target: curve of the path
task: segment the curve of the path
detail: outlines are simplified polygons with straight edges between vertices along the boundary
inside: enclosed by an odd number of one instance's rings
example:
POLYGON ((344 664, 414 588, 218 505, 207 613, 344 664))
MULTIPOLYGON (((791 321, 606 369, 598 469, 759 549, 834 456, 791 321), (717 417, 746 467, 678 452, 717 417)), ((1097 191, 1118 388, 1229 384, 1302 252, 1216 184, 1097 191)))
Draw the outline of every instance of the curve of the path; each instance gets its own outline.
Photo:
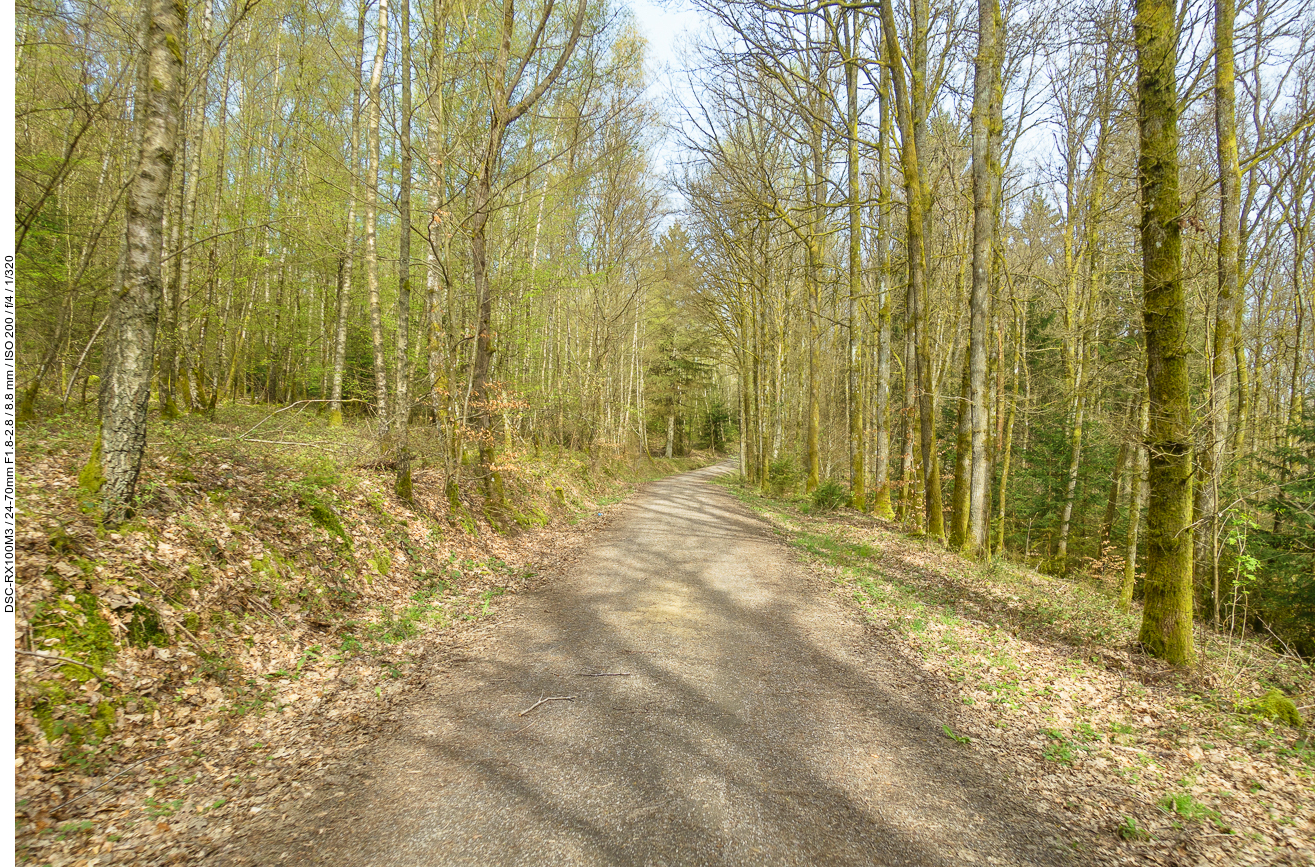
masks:
POLYGON ((520 600, 479 653, 436 677, 395 730, 377 742, 356 786, 247 848, 246 862, 331 865, 869 865, 1066 864, 1054 824, 1019 800, 991 760, 944 737, 938 700, 923 693, 916 667, 881 646, 880 637, 799 566, 765 523, 710 480, 724 465, 649 484, 603 532, 567 576, 520 600), (545 702, 522 717, 539 699, 566 696, 574 700, 545 702))

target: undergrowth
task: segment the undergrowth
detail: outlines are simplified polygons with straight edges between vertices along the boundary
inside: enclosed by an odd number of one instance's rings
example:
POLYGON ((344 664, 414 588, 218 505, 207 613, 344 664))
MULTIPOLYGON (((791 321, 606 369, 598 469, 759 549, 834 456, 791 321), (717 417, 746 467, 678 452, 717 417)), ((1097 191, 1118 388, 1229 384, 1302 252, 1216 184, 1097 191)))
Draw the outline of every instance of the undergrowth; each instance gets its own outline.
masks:
POLYGON ((91 407, 23 424, 20 437, 19 638, 31 654, 19 657, 19 745, 56 749, 53 768, 95 771, 110 760, 114 743, 157 708, 172 712, 204 691, 239 717, 275 707, 268 677, 333 665, 494 613, 499 598, 532 580, 533 572, 500 559, 523 529, 576 522, 649 480, 709 463, 713 454, 666 460, 517 443, 500 457, 508 522, 486 522, 473 454, 468 448, 456 466, 446 456, 444 439, 430 425, 412 427, 413 496, 403 502, 393 491, 391 459, 363 420, 329 428, 316 401, 289 406, 223 405, 210 418, 187 413, 169 422, 151 417, 136 514, 128 524, 104 529, 95 498, 78 487, 78 476, 96 437, 91 407), (33 653, 72 660, 46 662, 33 653))
POLYGON ((1214 841, 1235 839, 1262 852, 1286 838, 1287 829, 1309 827, 1309 802, 1315 791, 1315 738, 1303 729, 1315 693, 1311 663, 1255 638, 1238 639, 1197 624, 1198 666, 1176 670, 1136 650, 1140 611, 1120 611, 1116 587, 1099 575, 1057 578, 1002 559, 975 564, 922 537, 902 533, 892 524, 847 509, 824 513, 819 503, 797 495, 764 498, 729 475, 717 480, 768 519, 801 559, 831 578, 837 591, 926 670, 948 681, 965 718, 941 725, 945 736, 968 748, 980 737, 1004 736, 1010 756, 1039 764, 1049 778, 1115 778, 1132 793, 1119 809, 1093 801, 1083 808, 1099 815, 1104 830, 1129 846, 1155 846, 1186 829, 1200 828, 1214 841), (1220 776, 1253 766, 1249 798, 1219 785, 1220 776))

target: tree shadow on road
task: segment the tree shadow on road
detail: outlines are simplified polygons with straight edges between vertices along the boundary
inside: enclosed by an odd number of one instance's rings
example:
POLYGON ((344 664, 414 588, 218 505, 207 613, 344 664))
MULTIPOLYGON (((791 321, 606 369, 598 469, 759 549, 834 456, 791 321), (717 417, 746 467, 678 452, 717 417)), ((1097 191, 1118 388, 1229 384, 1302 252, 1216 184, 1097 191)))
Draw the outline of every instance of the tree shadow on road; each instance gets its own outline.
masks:
POLYGON ((876 646, 855 615, 836 605, 800 576, 768 526, 725 493, 689 474, 651 485, 573 569, 573 576, 520 600, 521 618, 504 626, 488 652, 435 679, 443 694, 413 708, 402 725, 371 751, 372 777, 349 797, 320 802, 326 817, 296 822, 261 847, 307 864, 802 864, 1068 864, 1054 840, 1066 836, 1055 821, 1024 804, 990 757, 944 737, 944 709, 911 686, 912 668, 876 646), (573 700, 544 703, 522 716, 540 697, 573 696, 573 700))

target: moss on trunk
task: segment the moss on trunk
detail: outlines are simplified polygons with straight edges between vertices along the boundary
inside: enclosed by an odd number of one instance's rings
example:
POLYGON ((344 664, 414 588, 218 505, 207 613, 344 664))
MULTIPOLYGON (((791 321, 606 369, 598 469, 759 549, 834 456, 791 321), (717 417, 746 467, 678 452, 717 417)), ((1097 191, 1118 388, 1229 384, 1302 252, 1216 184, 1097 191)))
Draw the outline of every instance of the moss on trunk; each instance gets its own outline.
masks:
POLYGON ((1149 404, 1149 503, 1147 513, 1147 558, 1144 614, 1139 640, 1146 652, 1180 666, 1194 663, 1192 573, 1192 452, 1191 413, 1187 363, 1189 349, 1186 305, 1182 279, 1176 76, 1177 38, 1174 3, 1163 0, 1138 0, 1135 28, 1139 67, 1138 82, 1140 137, 1139 172, 1144 289, 1144 313, 1149 404))

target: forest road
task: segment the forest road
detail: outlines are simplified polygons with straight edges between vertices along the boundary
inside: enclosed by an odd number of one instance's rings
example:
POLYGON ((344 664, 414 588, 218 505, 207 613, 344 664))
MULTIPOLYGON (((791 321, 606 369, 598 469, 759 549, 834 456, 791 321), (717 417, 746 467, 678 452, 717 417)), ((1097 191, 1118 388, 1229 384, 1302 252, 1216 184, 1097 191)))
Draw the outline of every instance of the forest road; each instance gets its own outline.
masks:
POLYGON ((239 843, 220 863, 403 867, 415 865, 1000 865, 1069 863, 1057 825, 1022 801, 990 757, 943 734, 944 701, 926 691, 918 668, 883 646, 882 638, 792 558, 770 527, 709 478, 733 470, 725 464, 649 484, 626 505, 566 576, 509 604, 488 639, 446 667, 360 760, 352 785, 304 802, 278 827, 239 843))

